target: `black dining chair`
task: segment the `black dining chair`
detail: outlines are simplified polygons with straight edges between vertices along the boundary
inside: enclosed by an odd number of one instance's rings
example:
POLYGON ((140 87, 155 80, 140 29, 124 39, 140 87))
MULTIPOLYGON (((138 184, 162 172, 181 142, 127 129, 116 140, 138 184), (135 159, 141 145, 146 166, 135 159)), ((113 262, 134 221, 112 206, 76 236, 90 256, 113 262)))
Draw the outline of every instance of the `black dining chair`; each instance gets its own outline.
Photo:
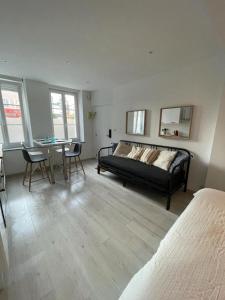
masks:
MULTIPOLYGON (((26 162, 26 167, 23 179, 23 185, 25 185, 25 183, 28 173, 28 168, 30 165, 29 176, 29 191, 31 190, 32 176, 33 167, 32 169, 33 164, 39 164, 40 169, 42 174, 42 178, 40 179, 45 179, 47 178, 49 181, 51 183, 47 168, 46 167, 45 161, 49 160, 48 159, 44 154, 38 155, 30 155, 28 151, 26 149, 22 149, 22 153, 24 158, 26 162), (48 176, 46 177, 44 177, 44 175, 43 168, 44 166, 44 170, 46 174, 48 176), (43 167, 41 166, 43 164, 43 167)), ((37 181, 36 179, 35 181, 37 181)))
MULTIPOLYGON (((72 142, 72 145, 74 145, 73 150, 74 151, 67 151, 64 153, 65 165, 66 167, 67 165, 66 159, 67 160, 68 158, 69 162, 69 177, 71 177, 71 174, 79 171, 77 164, 77 158, 82 170, 85 176, 85 173, 82 162, 80 158, 82 148, 82 144, 80 143, 72 142), (75 171, 72 172, 71 169, 72 158, 74 158, 75 166, 75 171)), ((67 170, 66 171, 67 173, 67 170)))
POLYGON ((29 155, 35 156, 36 155, 43 155, 43 152, 38 149, 38 147, 32 147, 27 144, 23 142, 21 142, 21 144, 22 148, 28 151, 29 155))

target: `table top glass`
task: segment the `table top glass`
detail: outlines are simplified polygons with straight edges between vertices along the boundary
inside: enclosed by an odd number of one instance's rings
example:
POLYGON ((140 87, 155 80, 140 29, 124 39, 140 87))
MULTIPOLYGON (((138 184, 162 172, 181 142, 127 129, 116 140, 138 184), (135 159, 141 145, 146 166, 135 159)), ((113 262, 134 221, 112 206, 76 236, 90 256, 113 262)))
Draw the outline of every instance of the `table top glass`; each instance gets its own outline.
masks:
POLYGON ((54 138, 44 138, 42 139, 35 139, 34 142, 36 145, 43 146, 54 146, 67 144, 71 143, 71 140, 60 139, 54 138))

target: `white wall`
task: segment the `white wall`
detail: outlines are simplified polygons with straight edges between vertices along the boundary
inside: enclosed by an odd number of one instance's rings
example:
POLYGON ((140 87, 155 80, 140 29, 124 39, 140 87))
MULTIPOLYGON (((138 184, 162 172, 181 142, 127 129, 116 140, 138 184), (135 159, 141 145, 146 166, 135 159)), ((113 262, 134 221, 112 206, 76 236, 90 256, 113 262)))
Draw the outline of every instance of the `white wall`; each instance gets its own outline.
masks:
MULTIPOLYGON (((224 71, 224 65, 221 64, 221 58, 213 58, 209 60, 196 63, 185 68, 179 69, 169 72, 165 72, 149 78, 133 82, 129 84, 119 86, 109 93, 112 97, 110 113, 106 119, 111 118, 111 123, 113 131, 113 141, 117 141, 123 139, 168 145, 187 148, 194 153, 194 158, 191 164, 189 183, 189 188, 196 190, 204 186, 211 150, 221 95, 225 76, 224 71), (165 139, 158 136, 159 120, 161 107, 183 105, 189 104, 194 105, 194 111, 191 138, 189 141, 182 141, 165 139), (132 110, 135 109, 148 109, 147 136, 143 137, 130 136, 125 134, 125 114, 127 110, 132 110)), ((104 107, 104 100, 105 90, 102 97, 101 90, 93 94, 94 101, 93 105, 100 103, 106 114, 109 103, 107 100, 104 107), (95 98, 101 97, 99 101, 95 98)), ((104 127, 108 124, 106 120, 104 125, 102 118, 99 119, 97 114, 95 122, 95 131, 99 131, 99 127, 104 127)), ((104 139, 102 137, 101 146, 103 145, 104 139)))
POLYGON ((31 126, 33 138, 38 138, 48 136, 52 136, 53 132, 52 131, 52 124, 50 116, 51 116, 51 110, 49 98, 49 85, 46 83, 33 80, 29 80, 25 80, 27 96, 29 110, 30 116, 31 126))
POLYGON ((11 150, 9 151, 5 151, 4 154, 4 162, 6 175, 21 173, 25 170, 25 164, 24 159, 23 159, 21 150, 11 150))
POLYGON ((93 111, 97 112, 96 113, 96 116, 94 120, 94 127, 93 131, 94 137, 94 146, 96 150, 96 154, 97 154, 97 150, 101 148, 103 146, 109 146, 112 140, 112 139, 108 137, 109 129, 112 129, 112 109, 113 95, 113 91, 108 89, 104 89, 102 90, 93 92, 92 95, 92 99, 93 111))
POLYGON ((222 98, 221 100, 217 122, 215 133, 212 150, 209 167, 208 170, 206 183, 206 187, 214 188, 219 189, 225 191, 225 90, 224 88, 224 93, 222 98))
POLYGON ((82 118, 81 122, 80 122, 83 127, 83 129, 81 129, 82 136, 81 137, 85 142, 82 146, 82 153, 81 158, 83 159, 94 158, 95 156, 94 146, 93 139, 93 120, 88 119, 88 112, 93 111, 91 100, 91 92, 83 91, 80 94, 79 101, 81 105, 79 105, 80 107, 80 119, 82 118))

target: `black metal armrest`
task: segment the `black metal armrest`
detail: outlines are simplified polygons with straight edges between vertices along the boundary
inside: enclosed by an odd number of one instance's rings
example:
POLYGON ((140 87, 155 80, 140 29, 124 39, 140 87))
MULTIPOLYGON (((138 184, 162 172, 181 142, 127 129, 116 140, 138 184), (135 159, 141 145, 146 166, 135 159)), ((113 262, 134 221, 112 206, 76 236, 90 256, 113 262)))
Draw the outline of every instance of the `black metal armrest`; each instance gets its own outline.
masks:
POLYGON ((113 149, 113 146, 107 146, 109 147, 104 147, 100 148, 100 150, 98 152, 98 162, 100 159, 101 155, 101 151, 107 149, 113 149))
POLYGON ((177 169, 183 168, 184 164, 185 163, 181 163, 177 165, 172 168, 172 170, 170 170, 170 174, 174 175, 175 174, 177 169))
POLYGON ((182 168, 183 169, 185 164, 188 163, 189 159, 188 157, 183 159, 179 162, 180 163, 176 165, 170 170, 170 174, 174 175, 176 170, 179 168, 182 168))

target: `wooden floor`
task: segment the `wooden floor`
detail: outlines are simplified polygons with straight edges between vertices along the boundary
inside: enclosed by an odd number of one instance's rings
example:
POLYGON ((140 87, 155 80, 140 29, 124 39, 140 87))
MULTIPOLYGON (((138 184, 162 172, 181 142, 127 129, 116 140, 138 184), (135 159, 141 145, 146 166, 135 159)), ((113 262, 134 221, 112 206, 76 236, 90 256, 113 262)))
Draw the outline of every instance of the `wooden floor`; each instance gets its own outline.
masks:
POLYGON ((157 249, 161 240, 178 217, 173 213, 180 214, 192 197, 190 193, 177 192, 171 206, 171 213, 165 210, 165 199, 157 194, 142 189, 144 188, 128 186, 124 188, 120 180, 106 171, 98 176, 95 168, 96 164, 95 160, 85 162, 86 178, 81 174, 73 174, 70 182, 66 183, 60 173, 56 174, 56 185, 51 185, 46 181, 37 182, 33 184, 31 194, 22 184, 22 177, 17 176, 11 177, 8 181, 8 227, 7 231, 9 250, 9 280, 8 289, 0 293, 0 299, 19 300, 79 300, 83 299, 98 300, 114 300, 118 298, 132 276, 150 259, 157 249))

